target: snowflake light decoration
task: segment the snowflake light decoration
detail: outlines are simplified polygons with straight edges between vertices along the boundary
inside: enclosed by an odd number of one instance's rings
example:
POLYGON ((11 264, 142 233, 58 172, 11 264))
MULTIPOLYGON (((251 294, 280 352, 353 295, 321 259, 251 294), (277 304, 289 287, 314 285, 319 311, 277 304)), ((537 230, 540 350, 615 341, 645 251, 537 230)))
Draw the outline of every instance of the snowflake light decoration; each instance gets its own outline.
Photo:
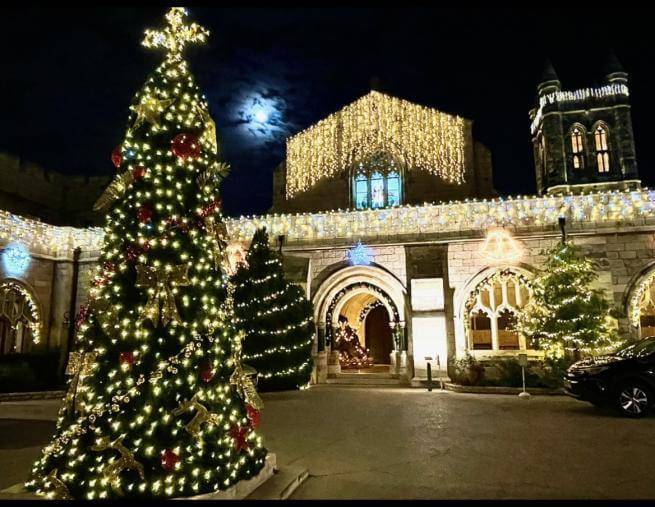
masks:
POLYGON ((6 273, 11 276, 19 276, 25 273, 31 262, 31 257, 28 250, 23 244, 15 242, 8 244, 2 253, 2 263, 6 273))
POLYGON ((349 261, 351 265, 370 265, 372 261, 372 254, 369 248, 362 244, 359 240, 356 245, 348 251, 347 256, 349 261))

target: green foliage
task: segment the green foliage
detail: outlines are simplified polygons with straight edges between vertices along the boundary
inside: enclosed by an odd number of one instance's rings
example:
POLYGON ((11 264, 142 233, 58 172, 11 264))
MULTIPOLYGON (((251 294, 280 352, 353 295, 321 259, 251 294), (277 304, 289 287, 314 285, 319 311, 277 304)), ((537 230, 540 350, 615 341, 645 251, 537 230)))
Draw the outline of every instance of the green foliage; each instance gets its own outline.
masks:
POLYGON ((616 343, 616 338, 609 320, 610 305, 601 289, 592 289, 591 285, 597 278, 597 265, 592 259, 586 258, 572 242, 559 244, 544 253, 547 257, 544 268, 533 282, 533 293, 529 303, 520 314, 517 328, 529 341, 531 346, 545 351, 547 356, 560 357, 566 352, 592 352, 616 343))
POLYGON ((259 372, 258 388, 263 391, 295 389, 305 386, 309 382, 312 368, 311 348, 314 329, 312 304, 308 301, 301 288, 286 281, 281 259, 269 246, 268 235, 264 228, 255 232, 245 263, 240 266, 233 278, 236 287, 234 295, 237 324, 246 334, 243 347, 243 360, 259 372))
POLYGON ((449 375, 454 382, 461 385, 481 385, 484 379, 485 373, 485 366, 475 358, 467 351, 465 357, 458 359, 449 359, 449 375))

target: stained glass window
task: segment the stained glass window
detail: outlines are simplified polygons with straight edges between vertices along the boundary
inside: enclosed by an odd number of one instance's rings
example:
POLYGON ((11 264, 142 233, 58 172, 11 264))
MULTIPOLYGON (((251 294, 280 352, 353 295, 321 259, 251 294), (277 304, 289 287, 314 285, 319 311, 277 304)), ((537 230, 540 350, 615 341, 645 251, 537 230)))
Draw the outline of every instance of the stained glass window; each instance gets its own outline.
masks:
POLYGON ((387 206, 397 206, 400 202, 400 178, 398 173, 392 170, 387 176, 387 206))
POLYGON ((393 161, 381 155, 371 159, 367 165, 360 163, 353 181, 353 198, 356 209, 379 208, 399 205, 402 200, 402 183, 400 174, 393 161))
POLYGON ((380 208, 385 206, 384 178, 380 172, 374 172, 371 177, 371 208, 380 208))
POLYGON ((584 135, 582 129, 576 125, 571 131, 570 137, 571 143, 571 148, 573 167, 576 169, 580 169, 584 168, 584 135))
POLYGON ((368 179, 366 175, 362 173, 359 173, 356 178, 355 183, 355 189, 356 209, 363 209, 368 208, 368 179))

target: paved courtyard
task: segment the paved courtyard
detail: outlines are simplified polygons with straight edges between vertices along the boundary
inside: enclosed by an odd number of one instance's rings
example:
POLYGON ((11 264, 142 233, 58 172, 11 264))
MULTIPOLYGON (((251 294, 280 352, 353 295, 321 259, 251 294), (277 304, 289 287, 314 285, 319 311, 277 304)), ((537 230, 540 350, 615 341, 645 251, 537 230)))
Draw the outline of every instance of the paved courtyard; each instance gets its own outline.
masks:
MULTIPOLYGON (((311 476, 293 495, 293 499, 326 498, 596 498, 655 498, 655 416, 642 420, 627 420, 564 397, 535 396, 528 400, 502 395, 478 395, 406 389, 315 387, 306 391, 266 394, 262 430, 268 446, 276 454, 281 468, 288 464, 306 467, 311 476)), ((56 402, 0 403, 0 490, 25 478, 33 460, 52 432, 56 402)))

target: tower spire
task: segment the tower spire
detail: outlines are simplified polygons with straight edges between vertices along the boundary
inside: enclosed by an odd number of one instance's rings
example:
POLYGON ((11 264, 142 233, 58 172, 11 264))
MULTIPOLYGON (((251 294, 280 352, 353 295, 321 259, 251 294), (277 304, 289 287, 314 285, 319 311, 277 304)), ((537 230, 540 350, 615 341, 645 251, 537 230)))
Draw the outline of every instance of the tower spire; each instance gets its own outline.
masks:
POLYGON ((541 81, 537 88, 539 96, 541 96, 561 90, 561 83, 551 61, 547 58, 544 65, 541 81))

